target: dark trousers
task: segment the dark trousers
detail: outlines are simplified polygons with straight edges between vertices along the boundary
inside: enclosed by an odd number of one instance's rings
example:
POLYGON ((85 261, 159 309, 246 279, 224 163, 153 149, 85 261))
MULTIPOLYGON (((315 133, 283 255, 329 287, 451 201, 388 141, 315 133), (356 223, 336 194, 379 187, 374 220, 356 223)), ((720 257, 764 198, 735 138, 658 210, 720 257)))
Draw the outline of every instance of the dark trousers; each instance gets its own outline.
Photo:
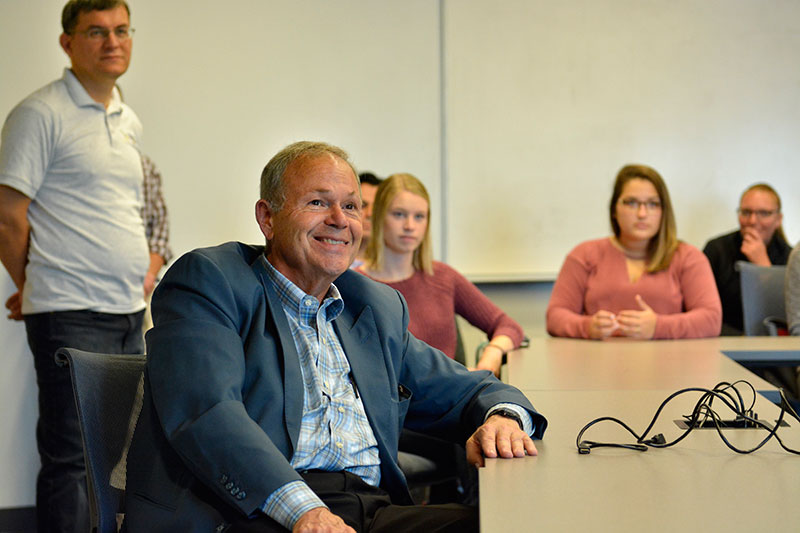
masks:
MULTIPOLYGON (((445 533, 477 533, 479 529, 477 509, 457 504, 415 506, 392 505, 387 493, 379 488, 370 486, 357 476, 347 472, 326 472, 310 471, 302 474, 305 481, 331 510, 359 533, 402 533, 406 532, 445 533)), ((262 516, 256 519, 242 519, 231 526, 225 533, 286 533, 286 529, 268 517, 262 516)))
POLYGON ((82 442, 69 370, 55 365, 54 354, 58 348, 67 347, 102 353, 144 353, 142 330, 143 311, 127 315, 116 315, 82 310, 77 311, 54 312, 25 315, 25 322, 28 342, 33 355, 38 387, 39 417, 36 432, 38 449, 42 465, 37 479, 36 498, 38 532, 42 533, 59 532, 89 532, 89 510, 82 442))

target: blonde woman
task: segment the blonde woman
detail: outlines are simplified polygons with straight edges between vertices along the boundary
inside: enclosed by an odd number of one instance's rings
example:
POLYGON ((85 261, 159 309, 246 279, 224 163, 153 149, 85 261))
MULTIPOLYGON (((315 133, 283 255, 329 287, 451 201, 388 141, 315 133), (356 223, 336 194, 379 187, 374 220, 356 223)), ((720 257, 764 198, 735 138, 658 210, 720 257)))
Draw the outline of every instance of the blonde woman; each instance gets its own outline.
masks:
MULTIPOLYGON (((409 332, 454 359, 457 344, 456 313, 486 333, 489 341, 476 364, 476 370, 489 370, 499 376, 504 353, 519 346, 523 338, 522 328, 496 306, 470 282, 451 267, 433 260, 429 226, 430 200, 424 185, 411 174, 394 174, 381 183, 376 194, 372 216, 372 237, 367 248, 365 262, 357 270, 398 290, 406 299, 409 312, 409 332)), ((399 441, 399 450, 427 457, 437 463, 441 471, 453 471, 459 477, 460 489, 449 483, 431 489, 430 503, 445 503, 454 502, 477 506, 477 471, 467 463, 464 448, 420 433, 404 430, 399 441)))
POLYGON ((719 336, 721 325, 721 304, 708 260, 698 249, 677 239, 675 219, 666 185, 657 171, 645 165, 627 165, 618 172, 609 206, 609 213, 613 235, 606 238, 584 242, 569 253, 554 285, 547 311, 547 330, 553 336, 601 339, 613 336, 622 336, 643 339, 669 339, 719 336))
POLYGON ((430 200, 424 185, 415 177, 409 174, 394 174, 381 183, 376 194, 373 210, 373 234, 367 249, 365 264, 360 267, 359 271, 398 290, 407 300, 410 318, 409 330, 418 338, 441 350, 452 359, 455 355, 457 340, 455 316, 459 315, 487 334, 489 341, 477 362, 476 369, 487 369, 499 375, 503 354, 519 346, 524 335, 521 327, 493 303, 473 284, 452 268, 441 262, 433 261, 429 226, 430 212, 430 200))

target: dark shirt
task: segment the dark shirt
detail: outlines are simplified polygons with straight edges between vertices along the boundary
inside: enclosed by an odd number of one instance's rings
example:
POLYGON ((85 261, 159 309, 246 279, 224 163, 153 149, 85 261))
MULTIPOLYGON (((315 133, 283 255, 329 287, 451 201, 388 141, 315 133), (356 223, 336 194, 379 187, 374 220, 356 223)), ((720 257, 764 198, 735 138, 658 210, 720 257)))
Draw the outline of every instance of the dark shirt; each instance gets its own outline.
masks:
MULTIPOLYGON (((703 251, 708 258, 712 268, 722 304, 723 320, 722 335, 741 335, 743 331, 743 318, 740 281, 740 274, 735 268, 736 260, 748 261, 747 257, 740 251, 743 239, 741 234, 738 230, 713 239, 706 244, 703 251)), ((776 233, 767 246, 768 257, 773 265, 786 265, 791 250, 790 245, 776 233)))

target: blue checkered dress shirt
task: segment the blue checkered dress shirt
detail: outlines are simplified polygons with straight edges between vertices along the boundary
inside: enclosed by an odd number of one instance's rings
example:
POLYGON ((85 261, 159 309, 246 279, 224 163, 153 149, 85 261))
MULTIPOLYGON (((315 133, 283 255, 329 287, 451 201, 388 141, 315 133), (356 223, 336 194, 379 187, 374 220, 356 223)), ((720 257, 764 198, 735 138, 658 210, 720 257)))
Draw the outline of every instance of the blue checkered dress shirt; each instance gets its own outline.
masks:
MULTIPOLYGON (((350 366, 331 322, 344 310, 344 302, 333 284, 321 304, 316 298, 305 293, 280 273, 262 256, 269 278, 273 283, 287 318, 299 357, 303 380, 303 413, 298 444, 291 461, 292 467, 299 471, 305 470, 350 471, 374 487, 380 482, 380 463, 377 442, 367 418, 364 407, 350 378, 350 366)), ((304 482, 294 481, 282 486, 269 496, 261 508, 266 514, 289 529, 307 510, 324 505, 304 482)))

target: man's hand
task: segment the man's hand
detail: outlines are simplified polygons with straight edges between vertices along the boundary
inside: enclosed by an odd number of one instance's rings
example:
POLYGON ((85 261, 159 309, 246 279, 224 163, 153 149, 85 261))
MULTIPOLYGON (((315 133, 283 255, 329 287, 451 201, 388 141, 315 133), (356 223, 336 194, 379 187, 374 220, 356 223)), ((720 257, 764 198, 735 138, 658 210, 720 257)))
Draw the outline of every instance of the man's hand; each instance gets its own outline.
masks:
POLYGON ((520 429, 519 425, 515 420, 498 415, 492 415, 475 432, 468 440, 466 444, 467 462, 478 467, 483 467, 485 463, 484 457, 494 458, 499 457, 508 458, 538 455, 538 453, 533 441, 525 432, 520 429))
POLYGON ((771 266, 771 262, 767 253, 766 245, 763 241, 755 228, 747 227, 742 230, 743 241, 740 250, 747 258, 752 263, 763 266, 771 266))
POLYGON ((144 298, 147 299, 153 291, 155 287, 156 279, 156 275, 149 272, 145 276, 143 290, 144 294, 144 298))
POLYGON ((624 310, 619 313, 617 318, 620 325, 620 330, 625 336, 640 339, 652 339, 654 335, 657 321, 657 315, 651 307, 645 303, 640 295, 636 295, 636 300, 642 310, 624 310))
POLYGON ((354 529, 346 525, 344 521, 325 507, 317 507, 304 513, 296 523, 293 529, 293 533, 356 533, 354 529))
POLYGON ((9 311, 9 315, 7 317, 12 320, 20 321, 24 319, 21 310, 22 301, 21 298, 21 294, 18 290, 6 301, 5 306, 9 311))
POLYGON ((165 263, 164 259, 158 253, 150 252, 150 263, 145 276, 143 290, 145 300, 153 292, 159 272, 165 263))

